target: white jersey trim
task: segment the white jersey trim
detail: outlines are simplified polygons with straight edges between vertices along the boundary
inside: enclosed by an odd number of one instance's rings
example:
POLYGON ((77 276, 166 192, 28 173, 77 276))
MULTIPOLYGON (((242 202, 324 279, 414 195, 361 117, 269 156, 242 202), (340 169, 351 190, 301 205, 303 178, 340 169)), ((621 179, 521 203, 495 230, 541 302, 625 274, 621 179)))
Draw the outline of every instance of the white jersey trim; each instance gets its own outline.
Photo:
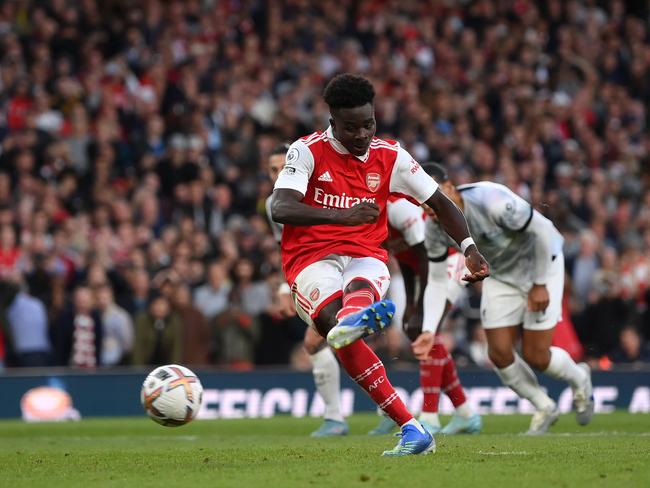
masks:
POLYGON ((314 170, 315 163, 313 155, 307 144, 301 140, 296 140, 290 147, 285 158, 285 164, 276 181, 274 186, 274 190, 281 189, 289 189, 297 191, 304 196, 306 194, 309 181, 314 170))
POLYGON ((429 199, 438 189, 438 185, 421 167, 409 153, 397 144, 397 156, 392 171, 390 183, 390 193, 400 193, 414 198, 418 203, 422 203, 429 199))

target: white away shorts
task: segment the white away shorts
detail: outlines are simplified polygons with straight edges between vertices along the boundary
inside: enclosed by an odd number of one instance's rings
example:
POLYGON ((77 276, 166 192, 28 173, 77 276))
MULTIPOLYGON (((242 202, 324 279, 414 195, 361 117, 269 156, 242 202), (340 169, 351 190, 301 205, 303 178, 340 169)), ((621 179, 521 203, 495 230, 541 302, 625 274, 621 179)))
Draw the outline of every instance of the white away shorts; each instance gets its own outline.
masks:
POLYGON ((550 300, 547 309, 543 312, 532 312, 528 310, 528 292, 490 277, 483 281, 481 304, 481 310, 482 326, 486 329, 498 328, 523 324, 523 329, 534 330, 547 330, 555 327, 562 316, 562 301, 564 286, 564 257, 560 253, 553 261, 546 286, 548 290, 550 300))
POLYGON ((313 320, 320 312, 322 308, 334 300, 342 296, 344 289, 351 281, 361 279, 368 281, 371 285, 380 299, 384 297, 390 285, 390 275, 386 264, 380 260, 370 257, 358 258, 336 255, 328 255, 320 260, 307 266, 299 273, 294 282, 291 289, 297 312, 300 318, 310 326, 314 325, 313 320))

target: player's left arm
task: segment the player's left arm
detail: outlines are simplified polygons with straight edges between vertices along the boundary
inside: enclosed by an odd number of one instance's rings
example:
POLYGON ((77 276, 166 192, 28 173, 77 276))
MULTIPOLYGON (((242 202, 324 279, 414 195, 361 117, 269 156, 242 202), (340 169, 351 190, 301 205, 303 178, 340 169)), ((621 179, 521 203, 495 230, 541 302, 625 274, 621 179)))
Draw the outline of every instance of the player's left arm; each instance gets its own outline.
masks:
POLYGON ((536 210, 532 210, 532 217, 525 231, 533 235, 535 239, 534 254, 533 284, 528 296, 528 306, 531 311, 536 312, 541 312, 545 311, 549 304, 550 298, 547 287, 548 275, 553 258, 552 245, 553 247, 552 238, 554 234, 554 230, 552 222, 545 218, 536 210))
POLYGON ((407 299, 407 312, 405 312, 404 322, 409 331, 421 333, 422 329, 424 310, 424 296, 428 274, 428 258, 424 241, 409 247, 417 258, 417 270, 413 270, 406 266, 400 265, 404 277, 407 299), (406 278, 410 273, 411 279, 406 278), (416 279, 420 286, 416 286, 416 279))
POLYGON ((446 255, 440 260, 429 260, 428 255, 426 264, 423 268, 427 270, 425 281, 426 285, 423 289, 422 304, 422 325, 420 334, 413 340, 411 346, 415 357, 419 360, 424 360, 428 355, 435 342, 435 335, 445 313, 447 302, 447 284, 448 278, 446 268, 446 255), (425 302, 427 306, 425 310, 424 306, 425 302))

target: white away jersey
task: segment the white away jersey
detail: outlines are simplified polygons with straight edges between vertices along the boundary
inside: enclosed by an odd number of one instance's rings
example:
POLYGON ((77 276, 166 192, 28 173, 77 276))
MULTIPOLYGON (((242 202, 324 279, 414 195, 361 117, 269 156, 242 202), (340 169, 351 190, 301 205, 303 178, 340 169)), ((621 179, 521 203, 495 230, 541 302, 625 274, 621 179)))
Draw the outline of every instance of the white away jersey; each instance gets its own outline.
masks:
MULTIPOLYGON (((503 185, 490 182, 479 182, 457 187, 463 197, 464 207, 463 211, 467 220, 470 232, 480 251, 490 264, 492 277, 521 289, 529 289, 533 281, 535 236, 526 231, 535 211, 530 204, 503 185)), ((456 246, 437 221, 428 218, 426 226, 426 239, 425 243, 430 258, 442 258, 449 246, 456 246)), ((560 233, 551 225, 553 230, 551 255, 559 255, 562 251, 563 239, 560 233)))

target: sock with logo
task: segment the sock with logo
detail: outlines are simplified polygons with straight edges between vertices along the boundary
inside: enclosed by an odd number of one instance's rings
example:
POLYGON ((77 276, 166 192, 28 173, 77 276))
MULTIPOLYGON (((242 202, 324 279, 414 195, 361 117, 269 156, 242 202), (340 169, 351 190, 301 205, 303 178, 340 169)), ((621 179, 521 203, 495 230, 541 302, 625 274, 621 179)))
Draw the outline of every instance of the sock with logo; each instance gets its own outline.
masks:
POLYGON ((413 417, 387 378, 385 369, 381 361, 363 340, 358 340, 347 346, 335 351, 343 367, 354 381, 367 392, 374 402, 393 420, 400 426, 410 421, 413 417))

